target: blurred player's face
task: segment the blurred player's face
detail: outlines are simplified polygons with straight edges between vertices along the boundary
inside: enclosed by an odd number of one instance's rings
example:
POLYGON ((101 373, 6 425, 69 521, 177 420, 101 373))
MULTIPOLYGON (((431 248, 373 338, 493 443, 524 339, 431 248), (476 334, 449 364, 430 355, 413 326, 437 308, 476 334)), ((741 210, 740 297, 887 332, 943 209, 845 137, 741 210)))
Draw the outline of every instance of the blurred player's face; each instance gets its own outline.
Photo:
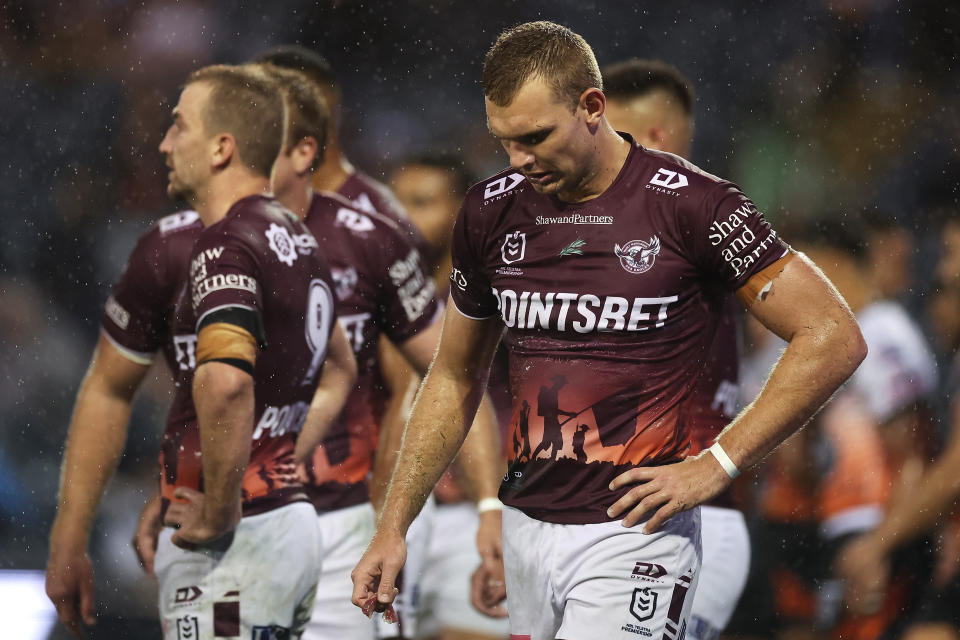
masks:
POLYGON ((205 184, 210 174, 211 162, 209 156, 211 138, 205 133, 203 123, 203 111, 212 88, 204 82, 195 82, 186 86, 182 92, 178 103, 173 112, 173 120, 158 149, 166 156, 166 163, 169 168, 167 193, 172 198, 178 198, 190 203, 195 202, 198 192, 205 184))
POLYGON ((487 99, 486 108, 488 127, 492 134, 499 139, 509 156, 511 167, 521 172, 539 193, 576 197, 578 190, 595 172, 596 149, 587 119, 589 115, 583 99, 572 112, 569 104, 558 99, 553 90, 541 78, 532 78, 523 85, 509 105, 499 106, 487 99))
POLYGON ((452 229, 460 203, 459 198, 451 189, 451 178, 448 171, 440 168, 415 165, 406 165, 392 176, 390 186, 429 245, 435 251, 442 251, 448 246, 452 229))
POLYGON ((663 151, 686 157, 690 154, 692 124, 680 106, 675 104, 665 92, 656 91, 648 95, 627 99, 616 99, 608 98, 605 114, 613 129, 628 133, 638 142, 646 148, 663 151))

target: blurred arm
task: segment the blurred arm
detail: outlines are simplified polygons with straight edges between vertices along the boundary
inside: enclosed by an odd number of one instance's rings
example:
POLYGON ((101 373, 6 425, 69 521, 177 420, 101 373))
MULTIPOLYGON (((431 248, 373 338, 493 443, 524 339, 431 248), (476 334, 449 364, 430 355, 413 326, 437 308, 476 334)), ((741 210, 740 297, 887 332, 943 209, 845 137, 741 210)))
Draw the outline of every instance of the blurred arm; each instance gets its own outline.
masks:
POLYGON ((356 382, 357 376, 357 364, 346 335, 339 323, 335 323, 319 382, 303 427, 297 441, 295 451, 295 462, 300 463, 308 459, 314 450, 323 440, 334 422, 341 412, 356 382))

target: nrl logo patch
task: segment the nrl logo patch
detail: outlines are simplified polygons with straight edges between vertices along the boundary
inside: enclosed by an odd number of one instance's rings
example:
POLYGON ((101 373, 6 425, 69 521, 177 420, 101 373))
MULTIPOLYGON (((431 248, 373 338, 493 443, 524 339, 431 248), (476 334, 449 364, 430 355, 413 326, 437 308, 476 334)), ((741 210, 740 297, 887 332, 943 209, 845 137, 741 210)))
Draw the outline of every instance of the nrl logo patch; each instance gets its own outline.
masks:
POLYGON ((291 267, 298 256, 295 243, 288 230, 272 222, 265 234, 269 242, 269 247, 276 253, 278 260, 291 267))
POLYGON ((622 247, 615 243, 615 254, 620 260, 622 267, 630 273, 641 274, 650 270, 654 264, 656 256, 660 253, 660 242, 658 237, 654 236, 646 242, 639 240, 630 241, 622 247))
POLYGON ((652 618, 656 610, 658 593, 647 588, 638 588, 634 590, 631 601, 630 612, 638 621, 643 622, 652 618))
POLYGON ((507 234, 504 242, 501 248, 501 253, 502 259, 505 264, 509 264, 520 261, 524 258, 526 242, 526 234, 516 231, 507 234))

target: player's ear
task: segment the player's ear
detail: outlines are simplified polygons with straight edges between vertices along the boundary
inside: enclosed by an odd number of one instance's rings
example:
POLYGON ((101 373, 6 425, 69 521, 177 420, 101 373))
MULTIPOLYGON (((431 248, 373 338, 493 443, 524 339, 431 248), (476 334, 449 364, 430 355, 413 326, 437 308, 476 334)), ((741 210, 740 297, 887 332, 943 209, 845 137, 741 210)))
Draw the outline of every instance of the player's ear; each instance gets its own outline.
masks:
POLYGON ((311 136, 308 136, 303 138, 295 145, 290 154, 291 161, 296 174, 301 175, 313 169, 319 152, 319 146, 316 139, 311 136))
POLYGON ((589 88, 581 94, 578 107, 585 115, 586 124, 591 127, 598 126, 605 112, 605 105, 606 99, 603 93, 599 89, 593 88, 589 88))
POLYGON ((211 159, 211 163, 212 167, 217 169, 225 167, 237 153, 237 145, 233 136, 228 133, 221 133, 213 138, 213 151, 211 159))

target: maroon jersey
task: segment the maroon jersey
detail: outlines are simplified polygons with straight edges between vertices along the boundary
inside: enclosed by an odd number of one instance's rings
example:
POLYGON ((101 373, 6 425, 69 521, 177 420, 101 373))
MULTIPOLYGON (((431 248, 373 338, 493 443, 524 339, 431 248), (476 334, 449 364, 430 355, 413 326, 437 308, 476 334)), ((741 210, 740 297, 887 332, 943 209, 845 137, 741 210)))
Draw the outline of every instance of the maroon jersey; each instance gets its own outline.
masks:
POLYGON ((424 256, 429 256, 429 248, 416 226, 410 221, 409 216, 401 203, 387 186, 367 175, 360 172, 353 172, 336 192, 350 201, 355 208, 366 213, 378 214, 394 221, 407 235, 409 240, 419 251, 424 256))
POLYGON ((294 474, 293 455, 296 436, 302 426, 314 394, 336 316, 332 277, 315 239, 293 215, 272 198, 258 195, 241 199, 233 205, 222 220, 203 229, 190 256, 188 280, 181 291, 175 313, 173 338, 179 367, 176 391, 161 449, 162 476, 161 491, 166 506, 177 486, 185 486, 202 491, 203 484, 197 416, 192 396, 197 332, 211 322, 232 322, 249 328, 261 344, 254 368, 255 411, 250 460, 243 479, 242 496, 245 516, 266 511, 291 501, 308 499, 294 474))
POLYGON ((195 211, 182 211, 161 219, 141 236, 129 257, 125 268, 106 303, 102 323, 103 332, 116 347, 134 361, 148 365, 157 350, 162 348, 168 365, 175 376, 177 370, 175 348, 170 335, 175 306, 181 286, 186 280, 190 254, 203 226, 195 211))
POLYGON ((329 263, 335 284, 339 320, 354 350, 358 365, 358 380, 343 413, 322 445, 316 449, 307 470, 311 482, 308 490, 315 507, 322 511, 345 508, 368 500, 367 479, 371 469, 381 421, 389 394, 385 389, 378 358, 379 335, 383 334, 395 344, 401 344, 432 324, 439 317, 440 305, 435 296, 435 287, 420 253, 397 223, 375 212, 360 211, 344 198, 330 193, 315 195, 304 223, 319 242, 329 263))
POLYGON ((733 184, 712 176, 673 155, 646 150, 632 142, 632 148, 617 178, 601 196, 572 205, 536 192, 518 172, 506 171, 470 189, 458 218, 453 239, 452 299, 461 313, 476 319, 498 315, 506 326, 505 340, 510 353, 510 384, 514 399, 513 424, 518 447, 501 490, 501 500, 537 519, 559 523, 606 522, 606 509, 622 494, 609 491, 608 484, 616 475, 636 466, 665 464, 682 459, 689 452, 695 387, 717 329, 720 308, 709 300, 711 289, 737 290, 753 275, 789 252, 750 200, 733 184))

